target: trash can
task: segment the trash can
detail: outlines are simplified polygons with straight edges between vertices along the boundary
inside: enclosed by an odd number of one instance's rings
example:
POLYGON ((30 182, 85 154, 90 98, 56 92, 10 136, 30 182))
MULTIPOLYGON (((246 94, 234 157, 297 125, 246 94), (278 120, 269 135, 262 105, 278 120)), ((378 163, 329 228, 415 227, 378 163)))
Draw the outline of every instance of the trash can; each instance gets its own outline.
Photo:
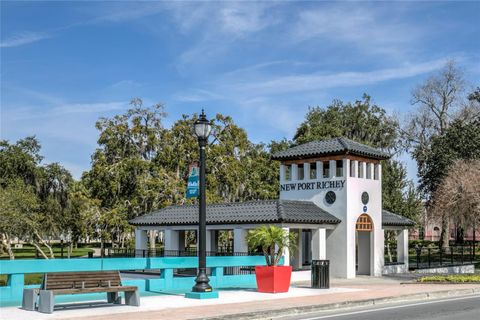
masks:
POLYGON ((93 258, 93 256, 94 252, 90 252, 92 251, 88 252, 88 258, 93 258))
POLYGON ((311 288, 328 289, 329 287, 329 260, 312 260, 311 269, 311 288))

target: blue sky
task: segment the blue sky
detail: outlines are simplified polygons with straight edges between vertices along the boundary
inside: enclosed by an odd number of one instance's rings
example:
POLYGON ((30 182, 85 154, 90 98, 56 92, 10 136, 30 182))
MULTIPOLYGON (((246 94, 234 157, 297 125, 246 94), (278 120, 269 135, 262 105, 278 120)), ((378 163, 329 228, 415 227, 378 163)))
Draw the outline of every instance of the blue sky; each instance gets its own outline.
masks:
MULTIPOLYGON (((1 1, 1 115, 1 138, 13 141, 29 135, 36 135, 42 144, 46 162, 61 162, 78 178, 90 165, 90 156, 95 148, 98 134, 93 125, 100 116, 111 116, 125 111, 131 98, 142 97, 146 104, 165 103, 168 116, 164 125, 169 126, 183 114, 192 114, 204 107, 210 116, 218 112, 231 115, 238 124, 246 129, 251 139, 256 142, 292 137, 296 127, 302 121, 309 106, 326 105, 336 98, 346 101, 359 99, 364 92, 370 94, 376 103, 403 120, 413 109, 409 101, 412 88, 453 58, 463 68, 470 83, 480 86, 480 24, 479 20, 480 2, 185 2, 133 2, 119 1, 49 2, 1 1)), ((414 179, 416 171, 415 164, 403 155, 408 164, 409 176, 414 179)))

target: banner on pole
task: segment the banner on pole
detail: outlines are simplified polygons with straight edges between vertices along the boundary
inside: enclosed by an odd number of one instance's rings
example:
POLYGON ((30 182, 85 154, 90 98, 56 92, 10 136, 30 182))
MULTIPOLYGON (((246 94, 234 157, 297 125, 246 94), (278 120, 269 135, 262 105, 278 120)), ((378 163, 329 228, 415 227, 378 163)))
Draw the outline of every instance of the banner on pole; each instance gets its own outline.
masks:
POLYGON ((186 198, 195 198, 199 196, 199 168, 197 163, 193 163, 189 165, 189 173, 187 185, 186 198))

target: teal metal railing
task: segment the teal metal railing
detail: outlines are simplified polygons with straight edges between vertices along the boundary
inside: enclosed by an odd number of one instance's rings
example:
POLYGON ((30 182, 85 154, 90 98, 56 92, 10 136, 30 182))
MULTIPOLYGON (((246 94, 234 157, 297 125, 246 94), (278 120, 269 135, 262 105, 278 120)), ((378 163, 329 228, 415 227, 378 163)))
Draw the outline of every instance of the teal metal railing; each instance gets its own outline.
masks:
MULTIPOLYGON (((0 275, 7 275, 7 286, 0 286, 0 302, 21 302, 24 287, 39 287, 34 285, 24 286, 25 274, 37 273, 118 270, 141 270, 160 269, 159 276, 146 279, 134 279, 122 280, 123 285, 136 285, 141 292, 148 292, 189 291, 194 284, 194 277, 174 277, 174 269, 181 269, 196 268, 198 264, 198 257, 151 257, 147 258, 104 258, 82 259, 60 259, 40 260, 36 259, 26 260, 0 260, 0 275)), ((211 269, 210 283, 213 288, 246 287, 255 286, 255 274, 233 275, 224 275, 224 268, 235 267, 247 267, 265 265, 265 258, 261 256, 216 256, 207 258, 207 267, 211 269)))

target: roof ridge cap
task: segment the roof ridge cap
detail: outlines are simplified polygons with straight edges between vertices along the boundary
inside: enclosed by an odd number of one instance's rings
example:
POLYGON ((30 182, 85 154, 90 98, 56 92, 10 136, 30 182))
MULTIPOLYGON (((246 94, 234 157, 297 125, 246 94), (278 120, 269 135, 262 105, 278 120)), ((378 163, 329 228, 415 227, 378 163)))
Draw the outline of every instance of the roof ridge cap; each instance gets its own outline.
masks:
POLYGON ((348 151, 349 149, 346 142, 344 141, 345 137, 341 136, 343 137, 337 137, 337 141, 341 144, 345 151, 348 151))
POLYGON ((281 222, 285 220, 285 212, 283 206, 283 201, 285 200, 279 199, 278 198, 277 205, 277 214, 280 221, 281 222))

